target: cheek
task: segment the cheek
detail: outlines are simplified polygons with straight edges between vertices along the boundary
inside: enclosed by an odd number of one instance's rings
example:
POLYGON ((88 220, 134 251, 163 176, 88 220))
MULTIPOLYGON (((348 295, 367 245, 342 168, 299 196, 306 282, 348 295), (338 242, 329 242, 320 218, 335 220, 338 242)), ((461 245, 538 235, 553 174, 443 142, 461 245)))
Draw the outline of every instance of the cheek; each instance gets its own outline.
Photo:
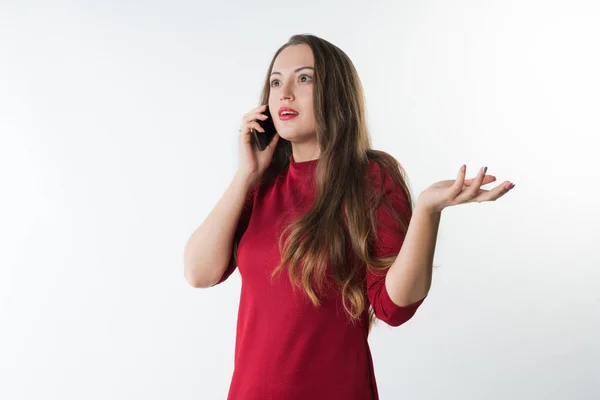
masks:
POLYGON ((314 124, 314 111, 312 107, 312 102, 311 104, 307 104, 303 109, 307 111, 304 112, 304 118, 303 118, 306 123, 314 124))

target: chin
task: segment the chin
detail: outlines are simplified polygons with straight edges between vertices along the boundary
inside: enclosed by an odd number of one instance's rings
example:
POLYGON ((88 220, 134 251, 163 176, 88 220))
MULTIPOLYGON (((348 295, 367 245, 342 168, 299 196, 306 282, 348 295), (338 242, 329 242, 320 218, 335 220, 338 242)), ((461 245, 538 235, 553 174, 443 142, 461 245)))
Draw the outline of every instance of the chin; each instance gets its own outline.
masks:
POLYGON ((286 140, 290 141, 295 142, 299 141, 300 142, 304 141, 313 136, 315 136, 315 133, 310 131, 294 129, 293 127, 284 127, 279 131, 276 126, 276 130, 280 137, 286 140))

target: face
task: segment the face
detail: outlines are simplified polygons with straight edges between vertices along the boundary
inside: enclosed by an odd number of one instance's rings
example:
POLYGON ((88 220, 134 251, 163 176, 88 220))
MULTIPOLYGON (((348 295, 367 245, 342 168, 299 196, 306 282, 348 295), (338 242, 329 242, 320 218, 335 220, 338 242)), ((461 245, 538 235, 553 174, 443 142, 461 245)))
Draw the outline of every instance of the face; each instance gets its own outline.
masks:
POLYGON ((306 158, 313 154, 316 146, 316 138, 313 105, 314 61, 312 50, 307 44, 289 46, 282 51, 275 60, 270 78, 270 84, 269 107, 276 130, 282 138, 292 142, 295 157, 306 158), (281 107, 288 107, 294 109, 299 115, 289 119, 278 114, 281 107))

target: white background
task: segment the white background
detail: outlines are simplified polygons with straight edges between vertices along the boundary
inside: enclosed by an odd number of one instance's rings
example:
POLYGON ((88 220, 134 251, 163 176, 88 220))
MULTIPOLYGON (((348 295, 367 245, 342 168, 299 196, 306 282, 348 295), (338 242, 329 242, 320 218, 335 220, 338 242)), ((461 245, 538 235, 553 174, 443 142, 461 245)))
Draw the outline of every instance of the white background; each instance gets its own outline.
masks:
POLYGON ((598 143, 600 98, 600 5, 594 1, 304 1, 298 2, 186 1, 0 2, 0 399, 225 399, 233 368, 235 329, 241 281, 237 271, 223 284, 211 289, 193 289, 183 278, 183 249, 188 238, 210 212, 231 181, 238 165, 238 129, 242 115, 257 105, 271 56, 294 33, 312 33, 337 45, 352 58, 364 86, 374 147, 394 155, 406 167, 414 197, 437 180, 453 179, 464 162, 470 178, 485 164, 498 180, 515 182, 516 188, 496 202, 460 205, 443 211, 434 262, 442 267, 435 271, 431 293, 412 320, 395 329, 379 321, 369 337, 381 399, 600 399, 600 264, 598 143))

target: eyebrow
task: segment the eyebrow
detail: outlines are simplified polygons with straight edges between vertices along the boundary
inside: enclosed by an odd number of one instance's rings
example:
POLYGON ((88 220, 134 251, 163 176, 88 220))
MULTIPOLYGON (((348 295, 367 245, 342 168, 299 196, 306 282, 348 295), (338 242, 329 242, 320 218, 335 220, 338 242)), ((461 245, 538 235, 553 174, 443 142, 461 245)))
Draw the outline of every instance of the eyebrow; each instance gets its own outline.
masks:
MULTIPOLYGON (((302 66, 304 67, 300 67, 294 70, 294 73, 296 73, 300 71, 300 70, 307 69, 312 69, 314 72, 314 68, 309 66, 302 66)), ((283 75, 279 72, 272 72, 271 76, 272 75, 283 75)))

